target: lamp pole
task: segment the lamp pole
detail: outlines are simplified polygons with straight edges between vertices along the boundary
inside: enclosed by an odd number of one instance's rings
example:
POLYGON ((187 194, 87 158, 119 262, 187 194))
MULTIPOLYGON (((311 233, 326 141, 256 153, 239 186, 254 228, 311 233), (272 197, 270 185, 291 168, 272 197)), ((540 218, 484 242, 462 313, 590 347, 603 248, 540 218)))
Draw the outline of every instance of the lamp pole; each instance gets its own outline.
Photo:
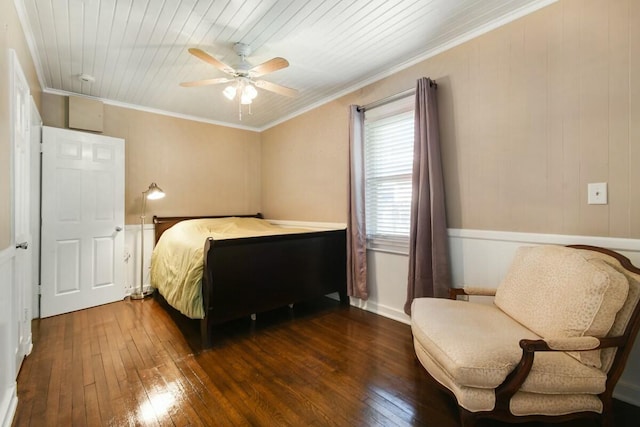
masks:
POLYGON ((152 182, 147 190, 143 191, 142 194, 140 222, 141 226, 140 241, 140 265, 141 263, 140 272, 140 284, 139 291, 134 292, 130 295, 130 299, 139 300, 151 295, 153 291, 144 292, 144 231, 145 219, 146 201, 147 199, 154 200, 165 197, 165 193, 159 188, 155 182, 152 182))

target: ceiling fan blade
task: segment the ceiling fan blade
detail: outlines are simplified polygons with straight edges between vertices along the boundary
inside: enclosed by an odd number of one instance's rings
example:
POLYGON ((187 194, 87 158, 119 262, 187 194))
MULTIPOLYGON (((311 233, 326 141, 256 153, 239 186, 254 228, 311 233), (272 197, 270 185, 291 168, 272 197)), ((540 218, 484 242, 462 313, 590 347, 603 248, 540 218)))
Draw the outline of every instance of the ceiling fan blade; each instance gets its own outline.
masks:
POLYGON ((233 68, 223 63, 207 53, 200 49, 196 48, 189 48, 188 51, 193 55, 226 73, 232 74, 236 71, 233 68))
POLYGON ((263 80, 258 80, 254 82, 257 87, 279 94, 284 96, 293 97, 297 96, 298 92, 297 90, 283 86, 270 82, 263 80))
POLYGON ((180 86, 187 87, 192 87, 201 86, 212 85, 230 82, 234 80, 235 79, 229 78, 215 78, 213 79, 209 79, 201 80, 197 81, 185 82, 180 83, 180 86))
POLYGON ((287 67, 290 65, 286 59, 280 57, 276 57, 269 60, 261 64, 255 66, 250 69, 249 72, 253 77, 258 77, 287 67))

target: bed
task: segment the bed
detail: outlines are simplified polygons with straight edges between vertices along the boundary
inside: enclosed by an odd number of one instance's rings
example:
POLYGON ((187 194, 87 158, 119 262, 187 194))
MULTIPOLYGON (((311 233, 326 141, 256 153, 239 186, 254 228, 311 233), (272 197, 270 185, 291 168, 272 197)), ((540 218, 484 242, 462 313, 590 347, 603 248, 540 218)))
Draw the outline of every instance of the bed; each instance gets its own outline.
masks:
MULTIPOLYGON (((207 228, 210 220, 214 223, 231 217, 226 216, 162 217, 154 216, 156 246, 152 256, 151 285, 158 290, 157 298, 185 316, 200 321, 200 335, 203 348, 210 348, 212 344, 212 327, 217 324, 337 292, 342 304, 349 304, 349 299, 346 292, 346 230, 287 230, 282 234, 263 233, 261 224, 256 224, 259 236, 241 237, 236 233, 223 237, 207 228), (201 303, 201 312, 197 313, 165 298, 172 293, 159 283, 165 279, 156 270, 160 269, 160 254, 169 247, 164 243, 173 232, 175 241, 187 240, 181 230, 194 225, 207 229, 201 237, 201 253, 196 247, 189 256, 202 260, 195 290, 190 293, 200 295, 200 302, 190 303, 196 308, 201 303)), ((184 264, 174 252, 167 252, 162 263, 167 271, 173 271, 184 264)), ((262 221, 262 215, 233 215, 240 222, 247 220, 251 223, 262 221)))

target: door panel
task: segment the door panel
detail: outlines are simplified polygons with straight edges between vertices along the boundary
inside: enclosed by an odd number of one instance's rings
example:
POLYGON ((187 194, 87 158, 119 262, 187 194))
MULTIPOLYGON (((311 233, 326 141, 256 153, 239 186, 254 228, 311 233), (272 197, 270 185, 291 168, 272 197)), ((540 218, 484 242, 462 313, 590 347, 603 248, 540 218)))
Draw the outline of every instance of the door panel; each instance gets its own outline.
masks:
POLYGON ((80 240, 76 239, 74 240, 60 240, 56 242, 55 261, 56 280, 55 281, 55 295, 62 295, 81 291, 79 274, 80 268, 80 240))
POLYGON ((124 245, 124 236, 121 231, 124 221, 124 140, 62 129, 44 127, 43 133, 42 262, 42 293, 41 314, 45 317, 112 302, 124 298, 124 265, 123 261, 124 245))

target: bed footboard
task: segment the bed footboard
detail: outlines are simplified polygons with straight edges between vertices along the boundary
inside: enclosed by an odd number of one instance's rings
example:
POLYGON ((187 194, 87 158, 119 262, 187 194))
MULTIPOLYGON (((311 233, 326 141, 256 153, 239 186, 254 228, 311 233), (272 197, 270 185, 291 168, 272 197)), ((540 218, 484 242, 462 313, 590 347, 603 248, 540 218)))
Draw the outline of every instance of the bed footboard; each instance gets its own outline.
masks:
POLYGON ((215 324, 333 293, 338 291, 342 304, 348 304, 349 300, 346 291, 346 229, 308 233, 244 238, 216 241, 210 237, 205 243, 205 261, 202 294, 206 313, 201 325, 203 347, 211 347, 211 326, 215 324))

